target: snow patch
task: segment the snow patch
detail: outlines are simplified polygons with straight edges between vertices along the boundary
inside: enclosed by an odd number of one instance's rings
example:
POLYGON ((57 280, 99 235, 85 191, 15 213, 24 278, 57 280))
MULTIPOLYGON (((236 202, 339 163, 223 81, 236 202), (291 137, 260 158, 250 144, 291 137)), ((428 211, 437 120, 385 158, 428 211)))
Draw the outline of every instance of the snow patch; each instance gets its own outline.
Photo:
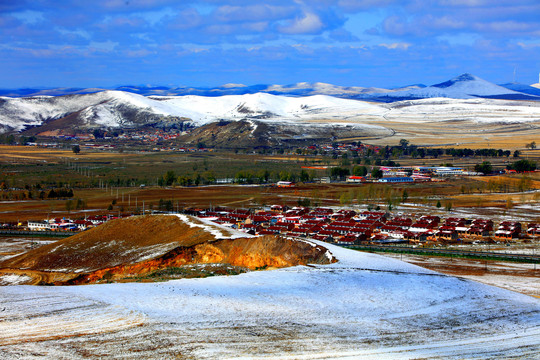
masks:
POLYGON ((24 284, 29 282, 33 279, 32 278, 26 275, 8 274, 4 275, 0 275, 0 286, 5 285, 15 285, 24 284))
POLYGON ((217 239, 230 239, 250 237, 254 237, 255 236, 245 233, 217 224, 213 222, 209 219, 201 218, 197 218, 197 222, 198 221, 202 222, 202 224, 194 221, 191 217, 181 214, 174 214, 180 219, 191 227, 198 227, 203 229, 207 231, 213 235, 217 239))

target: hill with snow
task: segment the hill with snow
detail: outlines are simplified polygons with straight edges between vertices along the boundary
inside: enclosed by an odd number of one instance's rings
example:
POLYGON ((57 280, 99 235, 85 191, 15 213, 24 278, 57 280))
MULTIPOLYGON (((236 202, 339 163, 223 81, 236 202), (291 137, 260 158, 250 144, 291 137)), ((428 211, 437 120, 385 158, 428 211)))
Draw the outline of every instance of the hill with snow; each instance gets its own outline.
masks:
POLYGON ((513 100, 540 100, 540 97, 533 94, 516 91, 509 88, 493 84, 480 78, 470 74, 463 74, 450 80, 424 88, 381 93, 362 96, 361 98, 387 102, 392 102, 413 99, 440 98, 466 99, 477 98, 493 98, 513 100))
POLYGON ((63 287, 7 286, 0 293, 0 301, 3 305, 0 314, 0 346, 3 360, 38 357, 79 359, 88 358, 170 358, 225 359, 448 359, 540 358, 540 300, 467 280, 444 275, 382 256, 340 248, 329 244, 314 242, 314 246, 325 246, 338 260, 337 264, 298 266, 269 271, 253 271, 234 276, 218 276, 196 279, 185 279, 154 283, 120 283, 63 287))
MULTIPOLYGON (((147 97, 131 93, 118 91, 106 91, 100 93, 54 97, 0 98, 0 128, 4 131, 25 131, 30 134, 85 132, 94 129, 135 129, 149 126, 161 128, 175 127, 180 129, 191 128, 222 120, 232 121, 247 120, 292 127, 310 124, 311 127, 325 127, 325 122, 317 125, 308 122, 318 119, 334 119, 336 122, 351 116, 381 117, 387 110, 385 108, 369 103, 320 95, 304 97, 294 97, 280 96, 263 93, 240 95, 230 95, 218 97, 186 96, 171 97, 157 96, 147 97)), ((361 124, 346 124, 361 129, 368 127, 361 124)), ((309 128, 301 131, 309 133, 309 128)))
POLYGON ((518 84, 495 85, 470 74, 464 74, 451 80, 430 86, 412 85, 405 88, 391 90, 355 87, 340 87, 323 83, 301 83, 284 86, 279 85, 250 87, 239 84, 228 84, 212 90, 210 96, 191 95, 175 96, 166 95, 171 88, 153 87, 152 92, 163 95, 144 96, 136 93, 138 88, 124 87, 124 91, 104 91, 61 96, 0 97, 0 133, 21 132, 27 135, 55 136, 88 133, 96 129, 104 130, 175 129, 183 134, 182 140, 187 144, 206 143, 211 146, 230 147, 232 142, 246 146, 269 146, 286 141, 327 141, 331 139, 369 137, 383 138, 396 133, 390 128, 394 120, 419 122, 464 120, 474 122, 508 123, 540 121, 540 94, 536 88, 518 84))
MULTIPOLYGON (((184 96, 191 95, 209 97, 218 97, 230 95, 245 95, 261 93, 297 97, 303 97, 317 95, 324 95, 348 99, 364 99, 372 101, 389 102, 412 99, 443 97, 462 99, 467 99, 473 97, 497 98, 519 100, 540 100, 538 94, 530 91, 530 87, 522 84, 507 84, 500 86, 489 82, 470 74, 463 74, 450 80, 427 87, 421 84, 410 85, 389 89, 373 87, 353 86, 342 86, 319 82, 312 83, 304 82, 286 85, 270 84, 245 85, 233 83, 211 88, 179 86, 124 86, 108 89, 146 96, 184 96)), ((107 90, 105 88, 90 88, 16 89, 0 89, 0 96, 13 97, 49 96, 88 94, 107 90)))
POLYGON ((501 84, 500 86, 514 91, 535 96, 540 96, 540 89, 539 87, 535 87, 534 84, 530 86, 528 85, 517 83, 508 83, 506 84, 501 84))

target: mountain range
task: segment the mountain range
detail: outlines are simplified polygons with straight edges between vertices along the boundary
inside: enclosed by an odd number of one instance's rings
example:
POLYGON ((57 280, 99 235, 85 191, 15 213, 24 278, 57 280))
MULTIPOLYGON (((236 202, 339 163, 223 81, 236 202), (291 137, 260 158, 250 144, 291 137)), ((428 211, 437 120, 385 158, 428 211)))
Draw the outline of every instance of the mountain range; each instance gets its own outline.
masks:
POLYGON ((246 145, 261 144, 267 145, 293 139, 324 139, 344 137, 388 136, 392 131, 388 126, 389 122, 405 119, 410 122, 460 120, 479 122, 504 122, 508 123, 538 121, 540 116, 540 89, 520 84, 495 85, 470 74, 464 74, 448 81, 430 86, 416 85, 392 90, 356 87, 343 87, 320 83, 301 83, 287 86, 275 85, 259 85, 250 87, 232 84, 213 89, 151 87, 123 87, 118 90, 80 89, 57 89, 41 90, 37 93, 29 89, 17 91, 31 96, 0 96, 0 133, 18 132, 30 135, 57 136, 91 132, 96 129, 109 130, 136 130, 146 128, 176 129, 198 134, 198 138, 184 139, 189 142, 201 140, 225 146, 227 142, 238 142, 246 145))
POLYGON ((470 74, 463 74, 450 80, 429 86, 418 84, 389 89, 373 87, 348 86, 341 86, 318 82, 312 83, 304 82, 288 85, 274 85, 260 84, 248 86, 241 84, 227 84, 212 88, 197 87, 151 86, 122 86, 111 88, 38 88, 0 89, 0 96, 9 97, 55 96, 95 93, 110 90, 122 91, 147 96, 177 96, 194 95, 210 97, 215 97, 227 95, 241 95, 261 93, 266 93, 274 95, 297 96, 325 95, 349 99, 363 99, 372 101, 389 102, 411 99, 442 97, 462 99, 476 97, 511 99, 518 100, 540 100, 540 89, 532 86, 516 83, 509 83, 496 85, 470 74))

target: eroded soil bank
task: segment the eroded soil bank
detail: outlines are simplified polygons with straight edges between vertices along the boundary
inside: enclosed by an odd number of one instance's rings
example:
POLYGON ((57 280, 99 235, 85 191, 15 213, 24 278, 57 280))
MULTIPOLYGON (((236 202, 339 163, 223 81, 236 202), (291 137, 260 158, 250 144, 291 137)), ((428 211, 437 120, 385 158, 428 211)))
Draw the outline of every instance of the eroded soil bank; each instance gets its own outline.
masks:
MULTIPOLYGON (((166 273, 172 274, 171 278, 178 278, 184 269, 194 269, 194 265, 215 264, 213 267, 205 266, 203 271, 185 271, 190 277, 240 273, 245 271, 312 264, 327 264, 336 261, 325 247, 308 242, 294 240, 273 236, 229 238, 218 238, 220 233, 198 223, 196 219, 186 218, 187 222, 176 216, 161 216, 142 216, 112 221, 84 233, 46 245, 0 263, 0 274, 23 276, 27 279, 23 283, 50 285, 83 284, 120 281, 151 281, 155 279, 167 279, 166 273), (160 274, 159 278, 151 275, 156 273, 160 274), (172 271, 162 271, 166 269, 177 269, 172 271)), ((232 237, 224 231, 222 235, 232 237)))

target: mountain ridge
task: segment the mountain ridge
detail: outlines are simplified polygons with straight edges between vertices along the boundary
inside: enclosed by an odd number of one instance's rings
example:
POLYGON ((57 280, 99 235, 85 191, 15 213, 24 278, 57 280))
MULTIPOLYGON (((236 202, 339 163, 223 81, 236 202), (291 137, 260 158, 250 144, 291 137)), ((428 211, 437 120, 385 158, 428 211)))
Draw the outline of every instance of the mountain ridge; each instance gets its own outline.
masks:
MULTIPOLYGON (((0 134, 17 132, 27 135, 58 136, 74 136, 78 134, 89 134, 96 130, 117 132, 161 129, 175 132, 181 141, 192 144, 200 142, 216 146, 225 146, 229 143, 241 143, 247 146, 264 146, 301 139, 306 142, 326 139, 388 136, 392 133, 390 119, 410 118, 412 122, 422 114, 420 121, 444 121, 454 119, 445 115, 441 118, 440 111, 476 122, 497 122, 510 123, 535 121, 539 119, 540 96, 536 96, 536 88, 512 84, 505 86, 496 85, 470 74, 463 74, 445 82, 426 87, 415 85, 382 93, 370 92, 379 90, 356 87, 345 88, 323 83, 301 83, 285 86, 274 86, 267 91, 216 96, 186 95, 181 96, 161 95, 144 96, 131 91, 107 90, 85 94, 73 94, 60 96, 0 97, 0 134), (334 95, 314 94, 318 92, 330 93, 334 95)), ((246 91, 247 86, 240 84, 226 84, 218 91, 246 91)), ((153 91, 163 94, 165 87, 153 87, 153 91)))
POLYGON ((242 95, 260 93, 266 93, 275 95, 294 96, 326 95, 349 99, 364 99, 372 101, 389 102, 404 100, 415 98, 438 97, 468 98, 476 96, 505 96, 514 99, 519 95, 526 100, 539 100, 538 95, 530 90, 531 86, 520 84, 510 84, 496 85, 479 78, 471 74, 465 73, 447 81, 429 86, 421 84, 413 84, 395 88, 387 88, 352 86, 342 86, 319 82, 302 82, 284 85, 274 84, 261 84, 249 85, 230 83, 215 87, 164 86, 138 85, 124 85, 112 88, 99 87, 81 88, 60 87, 56 88, 40 88, 0 89, 0 96, 11 97, 60 96, 65 95, 88 94, 106 91, 122 91, 147 96, 177 96, 196 95, 210 97, 215 97, 227 95, 242 95), (475 84, 477 92, 470 94, 459 90, 459 86, 464 84, 475 84))

